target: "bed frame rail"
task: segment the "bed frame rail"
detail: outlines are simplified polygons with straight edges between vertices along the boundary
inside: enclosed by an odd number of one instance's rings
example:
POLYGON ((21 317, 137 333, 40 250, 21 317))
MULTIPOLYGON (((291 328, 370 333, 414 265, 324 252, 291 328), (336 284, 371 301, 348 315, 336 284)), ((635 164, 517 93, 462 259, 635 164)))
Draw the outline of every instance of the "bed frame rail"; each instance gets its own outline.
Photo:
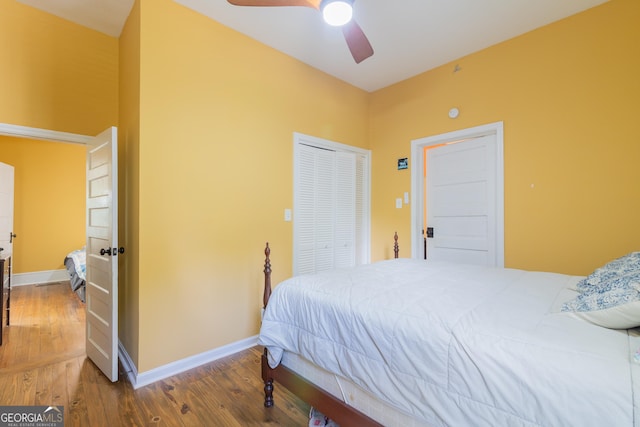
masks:
MULTIPOLYGON (((265 393, 264 406, 271 408, 274 404, 273 393, 275 380, 301 399, 317 409, 327 416, 341 425, 347 426, 378 427, 382 425, 361 412, 310 382, 284 366, 280 365, 275 368, 271 368, 268 363, 268 351, 265 347, 261 362, 261 370, 265 393)), ((264 253, 265 253, 264 273, 265 277, 263 299, 264 308, 266 308, 272 292, 271 283, 271 274, 270 249, 267 241, 264 253)), ((399 258, 398 234, 394 232, 394 258, 399 258)))
POLYGON ((320 388, 305 379, 284 366, 280 365, 274 369, 269 367, 267 359, 267 349, 265 349, 262 358, 262 378, 264 382, 265 398, 264 407, 272 407, 274 404, 273 397, 274 381, 276 381, 305 402, 314 407, 327 416, 341 425, 346 426, 371 427, 383 427, 381 424, 320 388))

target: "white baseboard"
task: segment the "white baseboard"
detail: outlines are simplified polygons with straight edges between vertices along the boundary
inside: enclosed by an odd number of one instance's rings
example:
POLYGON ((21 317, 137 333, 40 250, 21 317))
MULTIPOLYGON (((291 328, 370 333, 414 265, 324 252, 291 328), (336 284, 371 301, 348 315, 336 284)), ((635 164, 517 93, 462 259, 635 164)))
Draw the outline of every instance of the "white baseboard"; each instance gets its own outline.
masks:
POLYGON ((250 348, 258 344, 258 335, 240 341, 180 360, 168 364, 139 374, 135 365, 129 356, 121 342, 119 342, 119 357, 128 378, 134 389, 137 389, 155 382, 183 372, 250 348))
POLYGON ((11 287, 18 286, 56 282, 71 280, 65 268, 60 270, 52 270, 24 273, 14 273, 11 277, 11 287))

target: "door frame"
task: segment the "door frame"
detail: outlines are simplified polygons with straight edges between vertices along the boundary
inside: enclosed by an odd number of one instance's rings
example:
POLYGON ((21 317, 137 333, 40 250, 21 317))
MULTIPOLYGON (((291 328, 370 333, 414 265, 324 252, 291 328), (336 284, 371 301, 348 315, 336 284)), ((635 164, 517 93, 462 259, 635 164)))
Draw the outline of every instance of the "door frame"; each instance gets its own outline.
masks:
POLYGON ((4 123, 0 123, 0 136, 16 137, 23 138, 48 141, 51 142, 70 143, 80 145, 85 145, 92 140, 93 137, 85 135, 63 132, 39 128, 15 125, 4 123))
POLYGON ((57 142, 72 143, 85 145, 93 138, 90 136, 63 132, 51 130, 36 128, 0 123, 0 135, 5 136, 22 137, 32 139, 36 139, 57 142))
POLYGON ((411 190, 412 197, 411 218, 411 258, 417 259, 422 257, 424 241, 422 237, 422 231, 424 227, 423 212, 425 188, 424 167, 424 148, 431 146, 448 143, 490 135, 495 135, 496 139, 496 244, 497 266, 504 267, 504 155, 503 148, 504 144, 503 121, 473 127, 417 139, 411 141, 411 190))

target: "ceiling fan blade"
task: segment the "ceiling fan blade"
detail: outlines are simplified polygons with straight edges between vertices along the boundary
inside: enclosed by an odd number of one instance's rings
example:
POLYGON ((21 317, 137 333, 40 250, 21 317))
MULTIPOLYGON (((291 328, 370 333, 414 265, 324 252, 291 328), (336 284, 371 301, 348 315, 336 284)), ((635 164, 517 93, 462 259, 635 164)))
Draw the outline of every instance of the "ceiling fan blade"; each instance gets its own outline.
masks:
POLYGON ((230 4, 238 6, 301 6, 310 7, 315 9, 319 9, 320 0, 227 0, 230 4))
POLYGON ((349 23, 345 24, 342 28, 345 39, 353 57, 356 63, 359 63, 373 55, 374 51, 371 45, 360 26, 352 19, 349 23))

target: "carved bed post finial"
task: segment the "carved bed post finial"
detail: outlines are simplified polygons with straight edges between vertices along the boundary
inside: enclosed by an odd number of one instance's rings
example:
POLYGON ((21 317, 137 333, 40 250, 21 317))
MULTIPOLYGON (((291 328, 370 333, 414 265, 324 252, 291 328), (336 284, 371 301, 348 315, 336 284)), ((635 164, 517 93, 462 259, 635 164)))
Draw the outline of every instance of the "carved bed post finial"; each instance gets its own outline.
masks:
POLYGON ((269 244, 267 241, 266 246, 264 253, 265 253, 264 275, 265 275, 264 289, 263 298, 263 308, 266 308, 271 294, 271 274, 270 251, 269 244))
POLYGON ((398 259, 399 255, 398 236, 397 232, 395 232, 394 237, 394 258, 398 259))

